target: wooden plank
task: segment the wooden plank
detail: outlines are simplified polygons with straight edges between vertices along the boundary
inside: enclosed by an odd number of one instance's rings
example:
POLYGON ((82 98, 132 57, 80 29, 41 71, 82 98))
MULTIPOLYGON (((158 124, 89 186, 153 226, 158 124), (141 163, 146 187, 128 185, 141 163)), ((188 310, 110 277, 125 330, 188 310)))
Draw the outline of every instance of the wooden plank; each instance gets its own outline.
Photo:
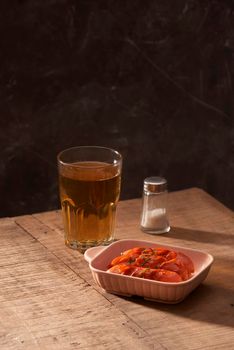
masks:
MULTIPOLYGON (((11 221, 4 221, 0 231, 1 238, 0 255, 0 349, 50 349, 94 349, 120 349, 128 346, 132 348, 153 349, 153 345, 149 341, 147 333, 136 324, 93 288, 67 265, 58 258, 47 248, 49 240, 45 240, 44 246, 36 239, 29 234, 17 224, 11 221)), ((36 222, 29 216, 21 218, 27 222, 36 222)), ((39 234, 46 235, 45 230, 41 227, 39 234)), ((158 348, 163 349, 159 344, 158 348)), ((56 237, 51 236, 52 240, 56 237)))
POLYGON ((233 213, 204 192, 198 189, 189 190, 171 193, 169 197, 169 217, 172 228, 169 233, 158 236, 149 235, 142 232, 139 227, 141 208, 141 199, 120 202, 117 221, 116 238, 136 238, 202 249, 214 255, 215 262, 206 281, 184 301, 177 305, 169 305, 146 301, 140 297, 126 298, 108 294, 95 285, 87 264, 81 254, 65 247, 63 237, 63 228, 60 211, 56 211, 9 219, 0 220, 1 245, 0 250, 0 349, 89 349, 94 346, 98 349, 120 349, 127 346, 139 349, 186 349, 190 350, 205 349, 230 349, 234 341, 233 329, 234 325, 234 306, 234 285, 232 267, 233 263, 232 252, 234 240, 234 230, 233 213))
POLYGON ((184 191, 172 193, 169 197, 171 231, 167 234, 158 236, 148 235, 142 232, 139 227, 141 207, 141 200, 132 200, 121 202, 118 209, 118 216, 116 232, 116 238, 131 238, 142 239, 202 249, 214 255, 215 262, 207 280, 182 303, 177 305, 165 305, 146 301, 140 298, 124 298, 105 293, 94 284, 88 267, 81 254, 75 251, 70 250, 64 246, 63 237, 63 230, 60 212, 56 212, 37 214, 32 217, 18 217, 17 222, 67 266, 77 273, 83 280, 92 285, 101 295, 107 299, 130 320, 134 320, 141 330, 147 334, 151 342, 168 349, 186 349, 190 350, 228 348, 234 341, 233 329, 234 325, 233 310, 234 301, 233 297, 234 287, 232 267, 232 249, 234 241, 234 232, 233 213, 204 192, 198 189, 191 189, 184 191))

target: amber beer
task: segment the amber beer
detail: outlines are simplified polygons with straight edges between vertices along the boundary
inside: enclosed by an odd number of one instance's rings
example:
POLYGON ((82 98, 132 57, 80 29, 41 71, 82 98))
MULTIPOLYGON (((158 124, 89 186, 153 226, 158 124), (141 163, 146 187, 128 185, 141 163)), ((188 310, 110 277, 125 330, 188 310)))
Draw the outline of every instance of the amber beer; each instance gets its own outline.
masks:
MULTIPOLYGON (((113 240, 114 234, 116 207, 120 193, 121 162, 117 161, 111 162, 94 160, 80 161, 73 161, 77 158, 73 158, 70 163, 61 162, 59 165, 59 181, 60 195, 65 231, 65 244, 72 248, 84 251, 89 247, 102 244, 106 244, 113 240)), ((103 148, 97 147, 96 153, 101 152, 103 148)), ((97 156, 93 159, 100 159, 97 156)), ((84 146, 83 151, 87 151, 84 146)), ((104 151, 109 150, 104 147, 104 151)), ((91 156, 86 159, 92 159, 91 156)))

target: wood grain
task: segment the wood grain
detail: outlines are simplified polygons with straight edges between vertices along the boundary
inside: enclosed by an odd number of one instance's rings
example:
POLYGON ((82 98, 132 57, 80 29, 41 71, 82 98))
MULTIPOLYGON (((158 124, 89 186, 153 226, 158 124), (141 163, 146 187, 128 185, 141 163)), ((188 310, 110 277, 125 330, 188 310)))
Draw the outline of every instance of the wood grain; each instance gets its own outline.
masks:
POLYGON ((90 349, 94 347, 98 349, 121 349, 127 347, 141 349, 186 349, 190 350, 205 349, 231 349, 234 342, 234 290, 233 267, 234 220, 232 212, 200 189, 191 189, 172 193, 169 196, 169 217, 172 230, 167 234, 155 236, 143 233, 139 227, 141 204, 141 199, 119 202, 116 232, 116 238, 136 238, 202 249, 212 254, 216 260, 205 282, 181 303, 176 305, 168 305, 147 301, 139 297, 126 298, 108 294, 94 283, 87 263, 79 252, 69 249, 64 245, 62 219, 60 211, 56 211, 0 220, 0 233, 1 237, 0 256, 0 349, 90 349))

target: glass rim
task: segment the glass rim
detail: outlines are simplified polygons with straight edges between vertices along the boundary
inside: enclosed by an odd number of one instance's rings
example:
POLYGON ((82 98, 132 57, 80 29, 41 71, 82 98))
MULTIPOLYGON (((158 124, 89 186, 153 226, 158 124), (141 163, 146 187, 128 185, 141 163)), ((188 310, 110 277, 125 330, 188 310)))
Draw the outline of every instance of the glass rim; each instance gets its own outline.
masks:
MULTIPOLYGON (((111 166, 121 164, 122 160, 122 155, 116 150, 112 148, 103 146, 74 146, 63 150, 58 153, 57 158, 58 163, 65 166, 67 165, 69 166, 73 166, 73 163, 68 162, 61 160, 61 155, 62 157, 63 153, 75 150, 82 149, 100 149, 112 152, 114 154, 117 156, 117 159, 113 159, 112 163, 106 163, 108 164, 92 167, 93 168, 102 168, 111 166)), ((79 167, 76 162, 76 167, 79 167)), ((79 166, 82 167, 84 166, 79 166)))

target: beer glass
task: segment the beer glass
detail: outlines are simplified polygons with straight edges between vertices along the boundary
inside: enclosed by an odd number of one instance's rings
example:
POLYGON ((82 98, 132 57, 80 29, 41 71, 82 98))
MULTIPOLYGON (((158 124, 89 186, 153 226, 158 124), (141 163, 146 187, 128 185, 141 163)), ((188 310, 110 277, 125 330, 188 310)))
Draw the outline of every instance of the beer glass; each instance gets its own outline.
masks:
POLYGON ((87 248, 98 245, 105 245, 110 243, 114 237, 114 233, 116 212, 116 208, 120 193, 122 158, 119 152, 109 148, 94 146, 81 146, 67 149, 59 153, 58 158, 59 182, 60 199, 61 203, 65 234, 65 244, 69 247, 84 252, 87 248))

